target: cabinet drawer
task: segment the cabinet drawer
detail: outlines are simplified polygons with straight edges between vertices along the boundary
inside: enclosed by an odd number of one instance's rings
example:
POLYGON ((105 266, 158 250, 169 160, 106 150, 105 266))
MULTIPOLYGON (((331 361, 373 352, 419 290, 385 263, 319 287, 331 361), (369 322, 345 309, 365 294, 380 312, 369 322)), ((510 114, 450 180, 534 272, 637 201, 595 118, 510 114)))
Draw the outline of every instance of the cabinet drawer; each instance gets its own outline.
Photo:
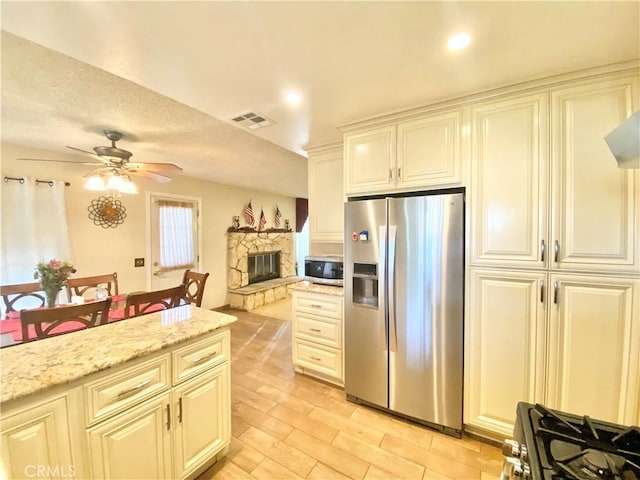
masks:
POLYGON ((341 321, 325 317, 298 313, 296 316, 294 335, 296 337, 336 348, 341 348, 342 344, 342 335, 341 333, 342 325, 341 321))
POLYGON ((293 307, 296 312, 306 312, 338 319, 342 319, 342 298, 337 296, 318 294, 300 293, 296 291, 293 300, 294 304, 293 307))
POLYGON ((315 345, 298 339, 294 339, 293 344, 293 353, 294 363, 302 367, 307 368, 337 378, 342 378, 342 351, 328 347, 323 347, 319 345, 315 345))
POLYGON ((230 356, 230 335, 228 330, 218 333, 202 340, 188 345, 173 352, 173 383, 174 385, 224 362, 229 360, 230 356))
POLYGON ((87 425, 92 425, 121 411, 126 410, 161 391, 170 388, 169 367, 170 356, 166 354, 151 360, 123 369, 114 373, 107 374, 94 381, 86 383, 83 387, 85 397, 87 425))

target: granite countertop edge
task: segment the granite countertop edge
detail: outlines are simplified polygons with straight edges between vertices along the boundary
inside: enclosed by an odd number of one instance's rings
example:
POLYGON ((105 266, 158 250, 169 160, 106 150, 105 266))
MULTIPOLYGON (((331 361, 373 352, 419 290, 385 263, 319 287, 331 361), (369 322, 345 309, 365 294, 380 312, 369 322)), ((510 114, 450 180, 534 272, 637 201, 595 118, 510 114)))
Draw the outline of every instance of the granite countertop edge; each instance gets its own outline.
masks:
POLYGON ((178 307, 96 327, 0 349, 0 403, 18 399, 57 386, 70 383, 87 376, 162 350, 227 326, 236 321, 237 317, 223 313, 204 309, 191 305, 178 307))
POLYGON ((342 286, 337 286, 313 283, 308 281, 303 281, 289 286, 289 289, 298 291, 307 292, 320 293, 337 296, 344 296, 344 290, 342 286))

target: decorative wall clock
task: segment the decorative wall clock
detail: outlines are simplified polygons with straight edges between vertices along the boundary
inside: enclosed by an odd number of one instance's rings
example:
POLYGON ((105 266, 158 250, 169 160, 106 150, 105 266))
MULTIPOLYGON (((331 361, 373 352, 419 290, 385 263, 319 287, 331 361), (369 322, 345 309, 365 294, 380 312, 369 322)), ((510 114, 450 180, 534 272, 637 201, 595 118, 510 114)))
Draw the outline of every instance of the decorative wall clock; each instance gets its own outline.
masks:
POLYGON ((119 200, 115 200, 112 196, 102 196, 97 199, 93 200, 88 208, 90 218, 94 224, 106 228, 114 228, 123 223, 126 216, 126 209, 119 200))

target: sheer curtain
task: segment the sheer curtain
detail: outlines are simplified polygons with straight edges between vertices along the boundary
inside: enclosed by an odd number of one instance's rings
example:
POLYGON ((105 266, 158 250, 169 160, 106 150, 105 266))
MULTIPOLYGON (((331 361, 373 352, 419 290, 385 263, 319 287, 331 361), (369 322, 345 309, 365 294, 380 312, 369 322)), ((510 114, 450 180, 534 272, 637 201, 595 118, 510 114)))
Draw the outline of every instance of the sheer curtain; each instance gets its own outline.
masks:
POLYGON ((195 242, 193 231, 195 204, 190 202, 183 202, 162 200, 158 201, 159 209, 160 263, 160 270, 165 271, 192 268, 196 265, 195 250, 195 242))
POLYGON ((0 267, 0 284, 9 284, 34 282, 34 270, 37 262, 54 258, 73 261, 72 249, 68 227, 65 200, 65 185, 63 181, 42 182, 38 183, 35 178, 25 178, 23 183, 15 180, 4 182, 2 186, 1 204, 0 267))

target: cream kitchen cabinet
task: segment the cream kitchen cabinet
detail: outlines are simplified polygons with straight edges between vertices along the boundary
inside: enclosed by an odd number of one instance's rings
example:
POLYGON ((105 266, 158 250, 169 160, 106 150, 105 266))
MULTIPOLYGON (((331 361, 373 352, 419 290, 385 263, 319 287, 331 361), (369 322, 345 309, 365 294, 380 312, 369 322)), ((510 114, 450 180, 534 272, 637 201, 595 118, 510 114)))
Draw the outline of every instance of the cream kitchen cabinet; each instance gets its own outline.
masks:
POLYGON ((104 403, 115 407, 104 415, 89 415, 90 419, 100 418, 87 431, 93 478, 187 478, 228 446, 230 439, 229 330, 189 344, 138 365, 126 367, 107 374, 85 386, 89 398, 105 399, 104 403), (148 398, 151 394, 155 394, 141 403, 140 399, 148 398))
POLYGON ((587 415, 614 423, 633 424, 640 413, 640 279, 589 275, 562 274, 528 271, 471 269, 469 312, 467 319, 465 423, 468 430, 502 436, 511 436, 515 419, 515 406, 518 401, 538 402, 555 409, 587 415))
POLYGON ((310 242, 333 242, 342 243, 344 239, 344 212, 343 173, 344 168, 343 159, 343 143, 308 148, 309 157, 308 162, 309 219, 310 242))
POLYGON ((640 80, 636 72, 634 76, 614 75, 599 79, 579 82, 551 91, 551 130, 552 198, 553 212, 551 228, 552 269, 640 273, 640 175, 638 170, 619 169, 603 138, 639 108, 639 94, 640 80))
POLYGON ((575 271, 638 273, 640 269, 640 198, 638 191, 640 176, 637 171, 619 169, 603 138, 638 107, 638 76, 612 75, 604 79, 576 82, 562 88, 545 90, 538 93, 482 103, 469 107, 472 124, 471 173, 471 265, 575 271))
POLYGON ((389 191, 395 184, 396 142, 396 126, 388 126, 344 135, 344 190, 346 195, 389 191))
POLYGON ((515 417, 515 406, 519 401, 542 402, 544 398, 544 342, 546 310, 545 291, 541 290, 546 281, 545 272, 521 272, 473 269, 470 276, 470 317, 474 320, 466 325, 466 353, 465 424, 508 438, 512 436, 515 417))
POLYGON ((98 424, 87 431, 88 437, 92 478, 109 479, 153 479, 173 477, 172 460, 171 429, 170 392, 166 391, 116 416, 98 424))
POLYGON ((343 324, 343 300, 341 296, 314 292, 293 290, 293 329, 292 360, 296 371, 310 375, 338 385, 344 385, 343 324))
POLYGON ((49 396, 35 403, 22 404, 16 408, 3 409, 1 422, 2 430, 0 435, 1 441, 2 474, 11 479, 40 478, 86 478, 82 439, 73 428, 71 418, 78 407, 76 397, 77 391, 73 391, 49 396))
POLYGON ((395 122, 391 125, 372 128, 364 128, 351 131, 351 127, 345 128, 344 146, 345 166, 345 195, 372 194, 426 189, 436 187, 457 186, 462 184, 461 157, 461 149, 462 109, 452 109, 447 111, 424 113, 410 120, 395 122))
POLYGON ((548 342, 547 406, 561 410, 586 414, 592 417, 626 425, 634 424, 640 412, 640 279, 561 274, 550 274, 548 342))
POLYGON ((417 189, 440 186, 458 186, 462 184, 461 159, 461 149, 462 109, 456 109, 451 111, 426 115, 415 120, 399 123, 397 129, 397 152, 396 187, 404 189, 417 189))
POLYGON ((548 96, 545 91, 540 93, 481 103, 470 108, 472 126, 471 177, 470 195, 471 199, 471 265, 503 266, 531 268, 545 268, 548 257, 548 111, 548 96))
POLYGON ((174 456, 175 477, 187 477, 195 472, 211 458, 217 454, 226 450, 230 441, 230 369, 229 364, 225 363, 182 384, 175 388, 173 394, 174 398, 173 405, 178 407, 174 410, 174 446, 173 450, 174 456))

